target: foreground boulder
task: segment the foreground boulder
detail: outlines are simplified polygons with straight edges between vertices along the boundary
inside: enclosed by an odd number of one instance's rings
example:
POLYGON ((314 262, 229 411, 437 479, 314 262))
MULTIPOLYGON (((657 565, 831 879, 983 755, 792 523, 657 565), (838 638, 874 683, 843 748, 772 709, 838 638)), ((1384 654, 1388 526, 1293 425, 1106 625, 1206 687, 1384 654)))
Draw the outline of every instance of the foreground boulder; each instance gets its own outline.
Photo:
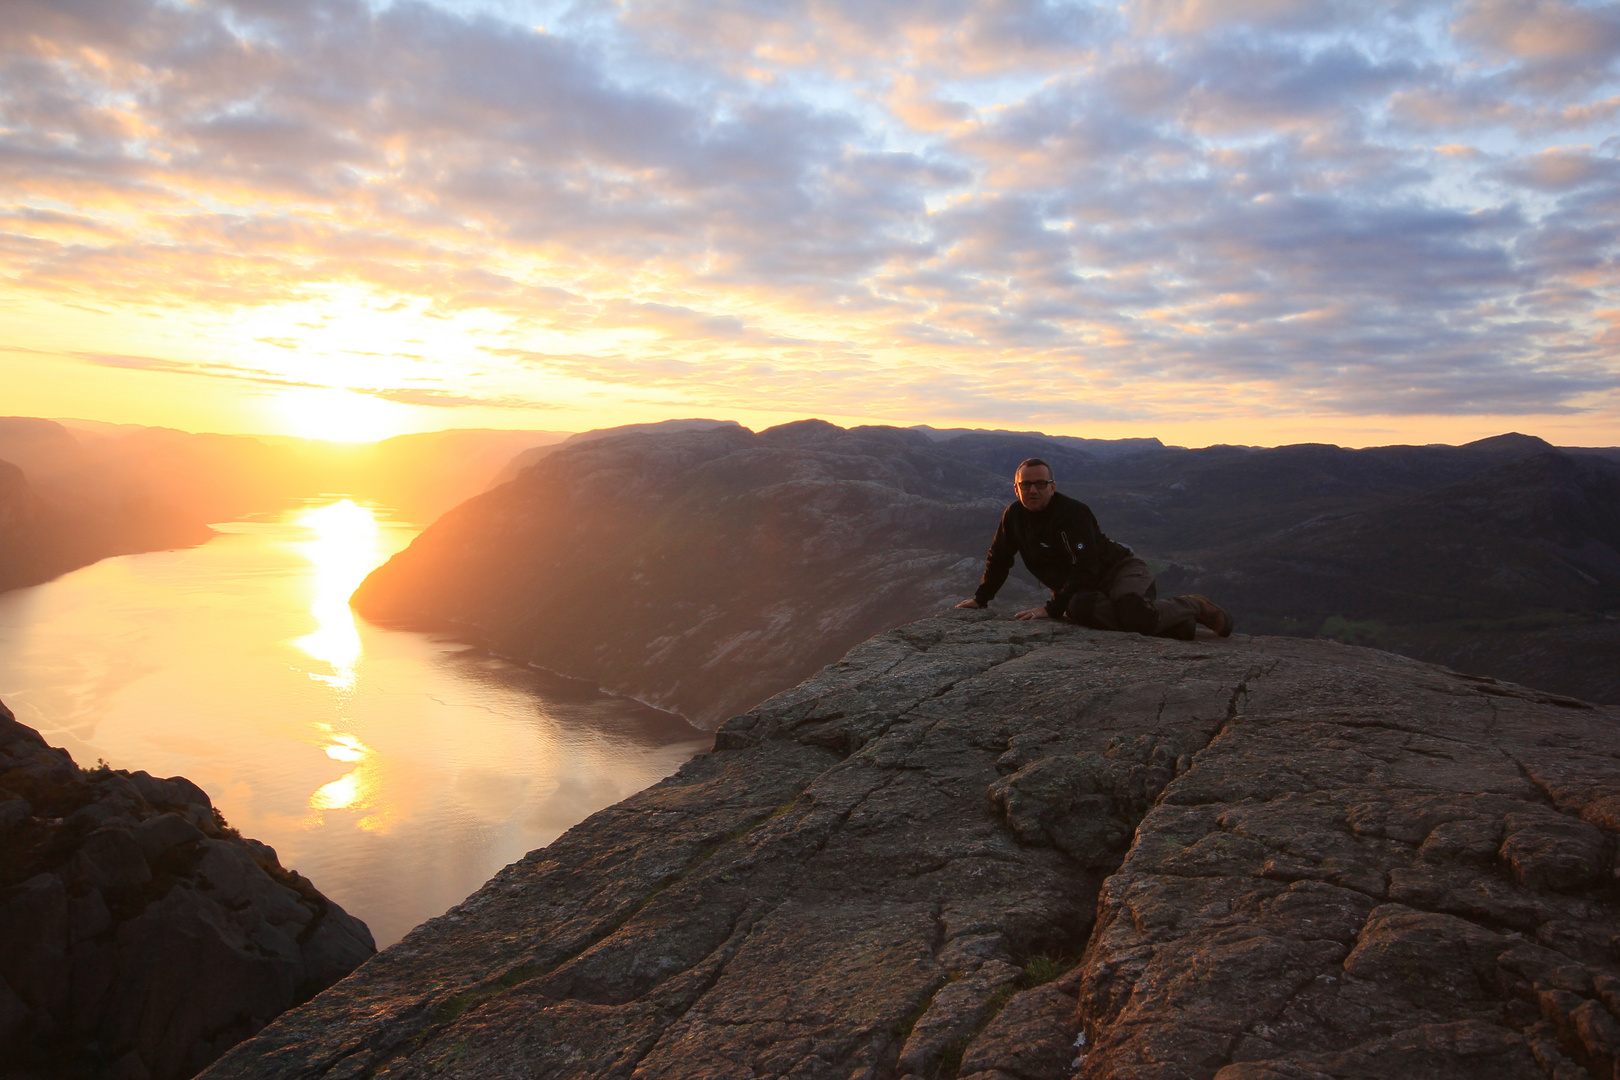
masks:
POLYGON ((104 768, 84 771, 0 705, 0 1077, 179 1080, 192 1075, 286 1009, 338 981, 376 951, 366 926, 320 894, 308 880, 279 866, 274 850, 227 827, 204 792, 180 776, 166 779, 104 768))
POLYGON ((1620 1045, 1616 834, 1620 827, 1620 713, 1337 643, 1275 638, 1165 641, 962 611, 880 634, 813 678, 720 727, 714 751, 505 869, 476 894, 228 1054, 207 1073, 210 1080, 310 1077, 885 1078, 955 1076, 986 1080, 1316 1080, 1357 1077, 1612 1077, 1620 1045))

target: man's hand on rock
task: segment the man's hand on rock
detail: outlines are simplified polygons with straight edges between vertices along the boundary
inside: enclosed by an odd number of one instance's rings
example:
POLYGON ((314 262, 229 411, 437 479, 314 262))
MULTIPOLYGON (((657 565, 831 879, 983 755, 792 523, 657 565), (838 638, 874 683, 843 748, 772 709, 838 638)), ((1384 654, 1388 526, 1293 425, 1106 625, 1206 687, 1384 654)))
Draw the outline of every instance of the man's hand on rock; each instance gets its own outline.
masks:
POLYGON ((955 605, 956 608, 980 609, 986 606, 977 601, 975 597, 970 597, 955 605))
POLYGON ((1042 606, 1016 612, 1014 617, 1019 620, 1024 620, 1047 619, 1052 617, 1048 612, 1044 606, 1042 606))

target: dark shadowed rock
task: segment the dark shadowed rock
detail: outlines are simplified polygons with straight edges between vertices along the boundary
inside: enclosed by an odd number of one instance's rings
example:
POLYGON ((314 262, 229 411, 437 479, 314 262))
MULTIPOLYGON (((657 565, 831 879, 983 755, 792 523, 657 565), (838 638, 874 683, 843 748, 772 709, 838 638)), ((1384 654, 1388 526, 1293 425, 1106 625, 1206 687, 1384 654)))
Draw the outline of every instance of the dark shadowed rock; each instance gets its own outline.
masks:
POLYGON ((1476 680, 1390 654, 1319 641, 1243 637, 1176 642, 952 611, 875 637, 823 672, 720 727, 715 750, 500 872, 483 889, 215 1063, 209 1080, 336 1077, 892 1078, 1226 1080, 1612 1077, 1620 1027, 1616 830, 1620 817, 1620 711, 1476 680))
POLYGON ((376 951, 367 928, 319 893, 308 880, 281 867, 268 847, 240 837, 213 812, 206 794, 190 781, 107 769, 79 770, 65 751, 53 748, 0 704, 0 1076, 55 1080, 184 1080, 289 1007, 339 980, 376 951))

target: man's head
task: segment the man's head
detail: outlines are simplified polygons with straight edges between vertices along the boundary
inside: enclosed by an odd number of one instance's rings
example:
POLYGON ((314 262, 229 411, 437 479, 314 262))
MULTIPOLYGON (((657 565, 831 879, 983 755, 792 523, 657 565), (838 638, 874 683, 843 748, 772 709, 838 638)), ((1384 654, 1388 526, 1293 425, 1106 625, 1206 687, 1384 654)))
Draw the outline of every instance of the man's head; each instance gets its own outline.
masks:
POLYGON ((1050 466, 1039 458, 1030 458, 1021 463, 1015 473, 1015 490, 1022 505, 1030 511, 1040 511, 1046 507, 1055 492, 1055 482, 1050 466))

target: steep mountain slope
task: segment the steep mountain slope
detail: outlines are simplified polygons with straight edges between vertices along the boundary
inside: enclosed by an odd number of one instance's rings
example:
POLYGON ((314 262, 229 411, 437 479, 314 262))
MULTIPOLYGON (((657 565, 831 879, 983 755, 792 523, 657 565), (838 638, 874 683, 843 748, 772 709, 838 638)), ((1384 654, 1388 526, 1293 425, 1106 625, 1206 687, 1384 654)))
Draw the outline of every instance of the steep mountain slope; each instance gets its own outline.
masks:
POLYGON ((1620 712, 1466 677, 1378 651, 1292 638, 1153 640, 963 611, 903 627, 865 643, 836 665, 720 728, 715 750, 504 870, 479 892, 219 1061, 208 1080, 536 1077, 878 1080, 909 1076, 1009 1080, 1434 1080, 1581 1080, 1611 1077, 1620 1049, 1620 959, 1614 951, 1616 850, 1620 827, 1620 712))
MULTIPOLYGON (((955 602, 970 586, 1002 503, 982 496, 1006 489, 1005 480, 937 453, 923 435, 890 428, 844 429, 806 420, 755 434, 739 428, 605 438, 558 449, 513 481, 455 508, 365 581, 352 602, 368 618, 455 629, 503 652, 681 713, 709 730, 728 716, 818 669, 873 632, 955 602)), ((1011 586, 1006 595, 1032 597, 1026 586, 1011 586)))
POLYGON ((279 508, 299 497, 322 490, 319 463, 248 437, 191 433, 161 428, 71 429, 57 422, 32 418, 0 417, 0 457, 21 466, 39 497, 69 513, 114 518, 139 505, 150 518, 166 517, 193 524, 229 520, 251 512, 279 508))
POLYGON ((48 512, 29 486, 20 468, 8 462, 0 461, 0 591, 49 579, 68 566, 61 561, 59 539, 48 512))
POLYGON ((214 535, 194 509, 154 496, 150 488, 130 481, 119 464, 90 448, 60 423, 32 418, 0 417, 0 590, 34 584, 111 555, 195 545, 214 535))

